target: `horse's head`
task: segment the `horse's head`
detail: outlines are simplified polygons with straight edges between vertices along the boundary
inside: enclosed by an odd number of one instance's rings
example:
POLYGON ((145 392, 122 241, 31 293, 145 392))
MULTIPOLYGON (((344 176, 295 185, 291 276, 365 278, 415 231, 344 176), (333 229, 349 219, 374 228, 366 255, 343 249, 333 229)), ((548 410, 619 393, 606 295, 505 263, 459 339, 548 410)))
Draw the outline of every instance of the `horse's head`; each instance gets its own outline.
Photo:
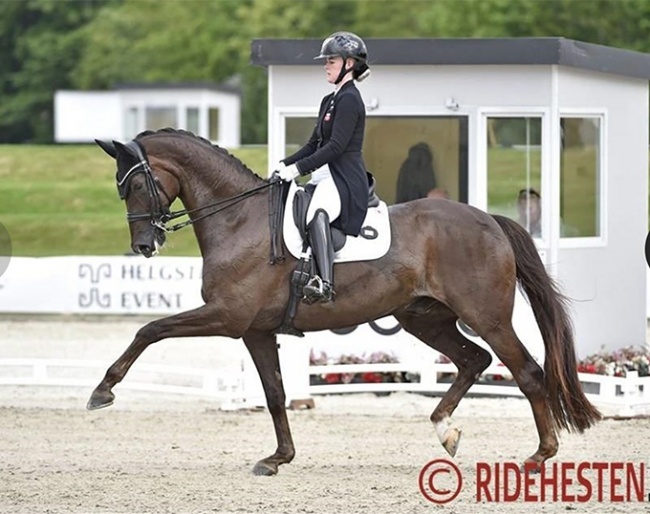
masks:
POLYGON ((135 140, 125 144, 116 141, 108 142, 96 140, 97 144, 109 155, 115 159, 117 163, 116 180, 119 197, 126 202, 127 215, 131 236, 131 247, 134 252, 139 253, 148 258, 156 254, 165 241, 164 223, 169 212, 170 205, 178 192, 170 196, 168 192, 178 188, 170 174, 154 170, 150 164, 143 146, 135 140))

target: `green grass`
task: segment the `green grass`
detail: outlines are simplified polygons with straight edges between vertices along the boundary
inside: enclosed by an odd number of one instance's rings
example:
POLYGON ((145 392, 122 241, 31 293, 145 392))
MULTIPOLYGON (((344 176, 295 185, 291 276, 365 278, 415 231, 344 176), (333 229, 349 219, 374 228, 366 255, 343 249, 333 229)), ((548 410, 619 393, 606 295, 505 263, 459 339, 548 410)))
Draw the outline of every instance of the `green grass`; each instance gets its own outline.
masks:
MULTIPOLYGON (((10 234, 13 256, 97 255, 121 255, 129 250, 130 238, 123 202, 119 200, 114 180, 115 162, 96 145, 54 145, 50 146, 0 145, 0 221, 10 234)), ((595 231, 595 181, 589 165, 595 158, 593 153, 577 151, 566 153, 562 188, 565 194, 563 209, 564 222, 579 230, 581 235, 588 235, 595 231)), ((523 152, 510 149, 491 149, 488 155, 489 173, 489 204, 499 210, 512 210, 518 190, 525 186, 525 161, 523 152)), ((193 231, 189 227, 168 236, 163 255, 184 256, 195 256, 199 254, 193 231)), ((236 149, 231 152, 260 175, 264 175, 267 167, 267 147, 261 146, 236 149)), ((532 184, 539 184, 539 156, 531 155, 532 184)), ((0 256, 3 252, 3 241, 0 237, 0 256)))
MULTIPOLYGON (((130 238, 123 202, 118 199, 114 178, 115 162, 96 145, 56 145, 50 146, 0 145, 0 221, 9 232, 13 256, 100 255, 120 255, 129 250, 130 238)), ((169 236, 164 255, 195 256, 199 254, 192 228, 186 228, 169 236)), ((245 147, 231 151, 252 169, 262 175, 266 172, 267 152, 266 147, 245 147)))

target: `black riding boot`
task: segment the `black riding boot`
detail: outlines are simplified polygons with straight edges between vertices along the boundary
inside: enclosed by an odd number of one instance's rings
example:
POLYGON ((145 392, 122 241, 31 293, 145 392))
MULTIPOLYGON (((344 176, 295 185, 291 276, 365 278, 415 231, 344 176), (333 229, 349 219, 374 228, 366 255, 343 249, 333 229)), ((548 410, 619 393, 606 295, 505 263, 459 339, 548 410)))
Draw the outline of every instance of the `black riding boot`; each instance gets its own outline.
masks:
POLYGON ((334 253, 329 218, 328 214, 322 210, 318 210, 308 229, 309 240, 312 251, 312 257, 315 259, 319 275, 314 277, 303 289, 303 293, 308 303, 312 303, 317 301, 324 302, 329 302, 333 300, 335 293, 333 289, 333 267, 334 253))

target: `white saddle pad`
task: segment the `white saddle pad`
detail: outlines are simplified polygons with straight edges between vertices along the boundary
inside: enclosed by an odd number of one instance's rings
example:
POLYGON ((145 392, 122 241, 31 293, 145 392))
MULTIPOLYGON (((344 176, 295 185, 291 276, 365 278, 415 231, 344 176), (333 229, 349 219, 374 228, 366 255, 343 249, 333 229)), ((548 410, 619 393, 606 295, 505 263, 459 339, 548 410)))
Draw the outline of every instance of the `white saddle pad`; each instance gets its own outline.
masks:
MULTIPOLYGON (((363 237, 347 236, 345 245, 340 251, 335 253, 334 262, 348 262, 378 259, 386 254, 391 244, 391 234, 388 208, 384 201, 380 201, 380 206, 368 209, 366 217, 362 226, 374 229, 378 235, 375 239, 367 239, 363 237)), ((293 218, 293 205, 294 197, 300 186, 292 182, 286 201, 285 212, 283 224, 283 236, 286 247, 294 257, 299 258, 302 252, 303 240, 293 218)))

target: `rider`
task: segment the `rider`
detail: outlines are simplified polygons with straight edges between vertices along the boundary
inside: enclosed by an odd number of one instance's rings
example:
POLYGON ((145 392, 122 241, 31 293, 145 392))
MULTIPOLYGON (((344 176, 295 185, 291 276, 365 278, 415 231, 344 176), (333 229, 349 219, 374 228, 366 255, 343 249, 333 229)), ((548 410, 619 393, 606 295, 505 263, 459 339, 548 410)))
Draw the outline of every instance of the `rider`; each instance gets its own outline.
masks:
POLYGON ((301 149, 281 161, 277 172, 282 180, 291 181, 300 175, 312 174, 310 183, 316 185, 307 213, 308 238, 320 275, 315 277, 304 287, 303 292, 307 298, 328 302, 333 300, 333 262, 334 256, 330 228, 331 222, 347 235, 358 236, 367 211, 369 181, 362 154, 365 123, 365 105, 353 80, 362 81, 371 73, 367 63, 367 48, 362 39, 351 32, 337 32, 324 39, 320 53, 315 59, 325 59, 324 65, 327 82, 334 85, 334 92, 324 97, 321 102, 317 121, 311 137, 301 149))

